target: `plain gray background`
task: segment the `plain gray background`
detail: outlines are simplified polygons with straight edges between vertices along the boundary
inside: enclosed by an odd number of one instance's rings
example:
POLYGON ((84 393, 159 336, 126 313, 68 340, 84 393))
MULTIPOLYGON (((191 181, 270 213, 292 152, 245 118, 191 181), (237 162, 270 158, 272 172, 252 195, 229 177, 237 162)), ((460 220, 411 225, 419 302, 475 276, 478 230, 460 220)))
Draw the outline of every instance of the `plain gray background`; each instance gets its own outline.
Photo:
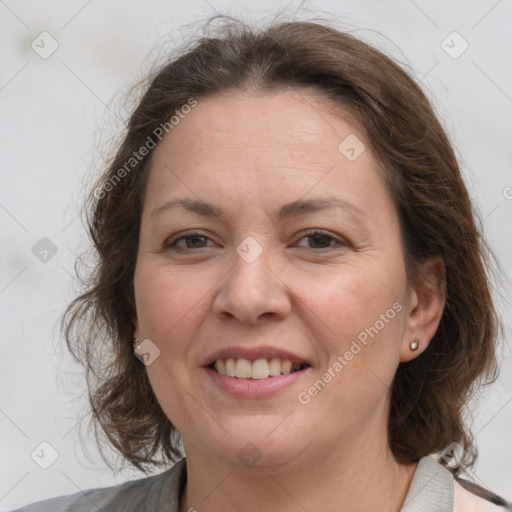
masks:
POLYGON ((91 435, 85 436, 86 446, 81 446, 77 421, 87 410, 83 373, 66 352, 58 326, 62 311, 77 291, 73 267, 75 258, 88 244, 80 216, 83 197, 92 177, 101 167, 101 157, 127 118, 124 99, 127 88, 144 76, 153 62, 191 31, 183 26, 220 12, 256 23, 289 5, 286 13, 299 20, 317 15, 353 31, 411 68, 434 103, 457 148, 468 186, 482 216, 486 235, 507 275, 494 290, 505 327, 505 341, 499 351, 503 369, 499 381, 472 402, 474 432, 480 456, 476 470, 478 481, 512 501, 512 359, 510 342, 512 330, 512 296, 510 285, 512 254, 512 173, 511 169, 512 81, 511 50, 512 2, 508 0, 452 1, 306 1, 298 12, 299 2, 265 1, 258 2, 196 1, 26 1, 0 0, 0 123, 1 171, 0 204, 1 239, 0 266, 1 357, 0 420, 0 510, 8 510, 41 499, 98 486, 106 486, 139 476, 129 470, 114 476, 99 457, 91 435), (35 462, 50 463, 53 449, 58 458, 45 470, 35 462), (52 44, 59 44, 53 54, 47 56, 52 44))

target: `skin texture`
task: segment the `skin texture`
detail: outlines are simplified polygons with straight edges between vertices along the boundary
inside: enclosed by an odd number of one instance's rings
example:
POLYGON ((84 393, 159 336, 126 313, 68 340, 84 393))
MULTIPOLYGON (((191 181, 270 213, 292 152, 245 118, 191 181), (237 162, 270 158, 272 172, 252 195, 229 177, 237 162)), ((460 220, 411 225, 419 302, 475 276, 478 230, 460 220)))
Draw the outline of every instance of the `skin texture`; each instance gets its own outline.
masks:
MULTIPOLYGON (((437 329, 445 301, 422 284, 412 288, 406 279, 397 212, 369 147, 354 161, 349 161, 337 147, 351 133, 365 143, 365 133, 309 91, 305 90, 260 95, 239 92, 203 99, 163 140, 155 150, 143 209, 135 283, 137 315, 135 337, 152 341, 162 353, 146 370, 155 394, 167 416, 183 435, 189 478, 179 509, 268 511, 323 510, 400 510, 416 466, 398 464, 388 448, 387 433, 390 386, 399 363, 421 355, 437 329), (234 345, 251 346, 271 345, 296 353, 312 365, 294 384, 267 398, 249 399, 231 397, 214 385, 201 365, 208 353, 234 345), (296 398, 320 378, 350 346, 360 333, 374 324, 397 302, 403 307, 306 406, 296 398), (330 196, 352 203, 364 213, 358 215, 348 208, 330 208, 278 221, 276 213, 284 203, 330 196), (227 211, 224 219, 209 218, 176 206, 153 212, 176 197, 199 198, 227 211), (249 264, 235 250, 249 235, 257 241, 263 252, 249 264), (262 456, 253 467, 246 467, 236 453, 250 441, 262 456), (196 231, 205 238, 180 240, 177 246, 171 244, 188 231, 196 231), (307 238, 309 229, 324 229, 331 238, 307 238), (420 349, 411 353, 408 341, 418 338, 420 349)), ((444 276, 442 263, 434 261, 428 264, 442 291, 444 276)))

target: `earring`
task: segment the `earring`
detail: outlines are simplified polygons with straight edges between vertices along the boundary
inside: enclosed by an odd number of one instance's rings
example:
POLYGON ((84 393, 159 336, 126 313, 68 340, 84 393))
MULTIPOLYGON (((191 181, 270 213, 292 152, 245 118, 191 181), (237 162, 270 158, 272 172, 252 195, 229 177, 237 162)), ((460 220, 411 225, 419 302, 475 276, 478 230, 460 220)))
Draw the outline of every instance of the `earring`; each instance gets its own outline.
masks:
POLYGON ((138 338, 134 338, 133 341, 133 345, 135 349, 136 347, 136 346, 141 340, 138 338))
POLYGON ((409 344, 411 352, 412 351, 416 351, 419 347, 419 340, 417 339, 413 339, 415 340, 411 340, 409 344))

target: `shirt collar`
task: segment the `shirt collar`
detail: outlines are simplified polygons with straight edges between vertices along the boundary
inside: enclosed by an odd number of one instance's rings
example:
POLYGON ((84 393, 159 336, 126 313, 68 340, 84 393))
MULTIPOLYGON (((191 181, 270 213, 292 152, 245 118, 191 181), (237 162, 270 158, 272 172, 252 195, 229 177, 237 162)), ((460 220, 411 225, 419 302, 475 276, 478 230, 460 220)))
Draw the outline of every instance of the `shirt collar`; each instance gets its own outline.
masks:
POLYGON ((429 456, 421 458, 416 469, 410 486, 403 505, 400 512, 430 512, 434 504, 436 512, 452 512, 453 508, 453 476, 448 470, 429 456))

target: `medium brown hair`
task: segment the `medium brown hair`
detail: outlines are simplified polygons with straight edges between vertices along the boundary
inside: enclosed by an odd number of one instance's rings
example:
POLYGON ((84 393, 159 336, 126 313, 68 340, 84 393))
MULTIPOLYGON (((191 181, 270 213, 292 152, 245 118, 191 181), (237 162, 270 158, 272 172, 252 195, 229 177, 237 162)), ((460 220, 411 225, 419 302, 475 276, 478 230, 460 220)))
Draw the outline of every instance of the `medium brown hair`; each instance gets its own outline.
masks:
POLYGON ((258 30, 230 19, 212 35, 202 37, 152 75, 150 84, 130 118, 127 131, 116 154, 89 200, 89 228, 99 261, 88 277, 87 290, 70 305, 64 318, 67 343, 75 358, 85 364, 96 435, 101 434, 132 465, 147 472, 153 464, 169 463, 180 457, 179 442, 180 436, 159 405, 152 390, 144 367, 133 354, 134 276, 145 187, 151 160, 151 152, 126 171, 126 163, 170 117, 192 98, 200 102, 202 98, 237 90, 266 94, 285 89, 312 89, 332 104, 355 113, 376 156, 398 212, 408 280, 413 283, 429 277, 419 274, 420 263, 439 256, 446 267, 446 304, 438 330, 425 352, 408 363, 400 363, 393 384, 388 428, 390 448, 396 459, 404 463, 442 452, 454 442, 463 448, 462 456, 450 470, 456 475, 473 465, 477 454, 463 415, 477 384, 494 381, 497 375, 495 344, 500 325, 490 295, 488 250, 476 224, 477 217, 462 178, 454 150, 427 97, 413 79, 398 64, 362 40, 324 24, 309 22, 283 22, 258 30))

